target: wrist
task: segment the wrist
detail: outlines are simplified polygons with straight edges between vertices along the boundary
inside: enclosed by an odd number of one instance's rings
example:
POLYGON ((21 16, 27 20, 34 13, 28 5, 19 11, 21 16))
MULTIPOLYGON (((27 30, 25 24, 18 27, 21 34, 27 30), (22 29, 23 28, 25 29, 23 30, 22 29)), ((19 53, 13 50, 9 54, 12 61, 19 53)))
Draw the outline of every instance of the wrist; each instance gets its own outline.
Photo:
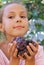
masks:
POLYGON ((12 58, 14 59, 12 59, 11 57, 9 65, 19 65, 19 60, 17 59, 12 58))
POLYGON ((35 65, 35 58, 34 57, 30 59, 25 61, 26 64, 24 65, 35 65))

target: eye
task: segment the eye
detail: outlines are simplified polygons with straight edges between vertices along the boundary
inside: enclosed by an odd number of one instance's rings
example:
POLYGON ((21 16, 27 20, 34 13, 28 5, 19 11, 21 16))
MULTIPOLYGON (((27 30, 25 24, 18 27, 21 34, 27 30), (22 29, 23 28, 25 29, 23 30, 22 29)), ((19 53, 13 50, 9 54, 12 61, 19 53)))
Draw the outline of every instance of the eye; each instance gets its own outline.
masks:
POLYGON ((10 16, 7 18, 12 19, 14 18, 14 16, 10 16))
POLYGON ((22 18, 26 18, 26 16, 19 16, 22 18))

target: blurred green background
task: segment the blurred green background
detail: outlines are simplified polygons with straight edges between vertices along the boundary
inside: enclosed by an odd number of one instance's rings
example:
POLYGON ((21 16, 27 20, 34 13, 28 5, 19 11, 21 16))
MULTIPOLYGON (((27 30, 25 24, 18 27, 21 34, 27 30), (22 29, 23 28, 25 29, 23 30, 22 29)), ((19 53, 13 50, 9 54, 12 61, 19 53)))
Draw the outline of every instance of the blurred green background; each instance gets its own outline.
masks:
POLYGON ((0 11, 4 5, 9 3, 12 2, 19 2, 23 3, 26 7, 28 12, 27 15, 28 13, 29 26, 29 30, 26 35, 25 34, 26 39, 32 39, 39 42, 41 45, 44 45, 44 0, 0 0, 0 11))

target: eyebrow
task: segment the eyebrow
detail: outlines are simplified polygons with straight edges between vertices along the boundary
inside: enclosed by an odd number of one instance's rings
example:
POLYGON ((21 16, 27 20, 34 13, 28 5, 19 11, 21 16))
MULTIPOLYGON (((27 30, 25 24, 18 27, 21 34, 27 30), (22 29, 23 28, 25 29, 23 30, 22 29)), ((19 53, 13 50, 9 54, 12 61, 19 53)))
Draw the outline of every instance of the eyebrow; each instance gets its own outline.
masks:
POLYGON ((8 12, 11 13, 16 13, 14 12, 8 12))
POLYGON ((26 13, 26 11, 21 11, 21 13, 26 13))
POLYGON ((27 15, 26 11, 21 11, 21 14, 27 15))
MULTIPOLYGON (((26 11, 20 11, 20 15, 26 15, 27 17, 27 15, 26 11)), ((8 13, 11 14, 11 15, 16 13, 14 12, 11 11, 11 12, 8 13)))

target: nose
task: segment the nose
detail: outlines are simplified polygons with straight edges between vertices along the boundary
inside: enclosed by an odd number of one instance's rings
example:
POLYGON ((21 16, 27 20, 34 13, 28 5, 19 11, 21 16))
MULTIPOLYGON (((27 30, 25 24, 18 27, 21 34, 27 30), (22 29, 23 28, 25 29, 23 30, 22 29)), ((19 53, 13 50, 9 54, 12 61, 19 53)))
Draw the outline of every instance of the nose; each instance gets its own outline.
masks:
POLYGON ((20 23, 19 22, 21 23, 22 21, 20 17, 21 16, 16 16, 16 23, 20 23))
POLYGON ((17 24, 19 22, 21 22, 21 20, 17 20, 17 24))

